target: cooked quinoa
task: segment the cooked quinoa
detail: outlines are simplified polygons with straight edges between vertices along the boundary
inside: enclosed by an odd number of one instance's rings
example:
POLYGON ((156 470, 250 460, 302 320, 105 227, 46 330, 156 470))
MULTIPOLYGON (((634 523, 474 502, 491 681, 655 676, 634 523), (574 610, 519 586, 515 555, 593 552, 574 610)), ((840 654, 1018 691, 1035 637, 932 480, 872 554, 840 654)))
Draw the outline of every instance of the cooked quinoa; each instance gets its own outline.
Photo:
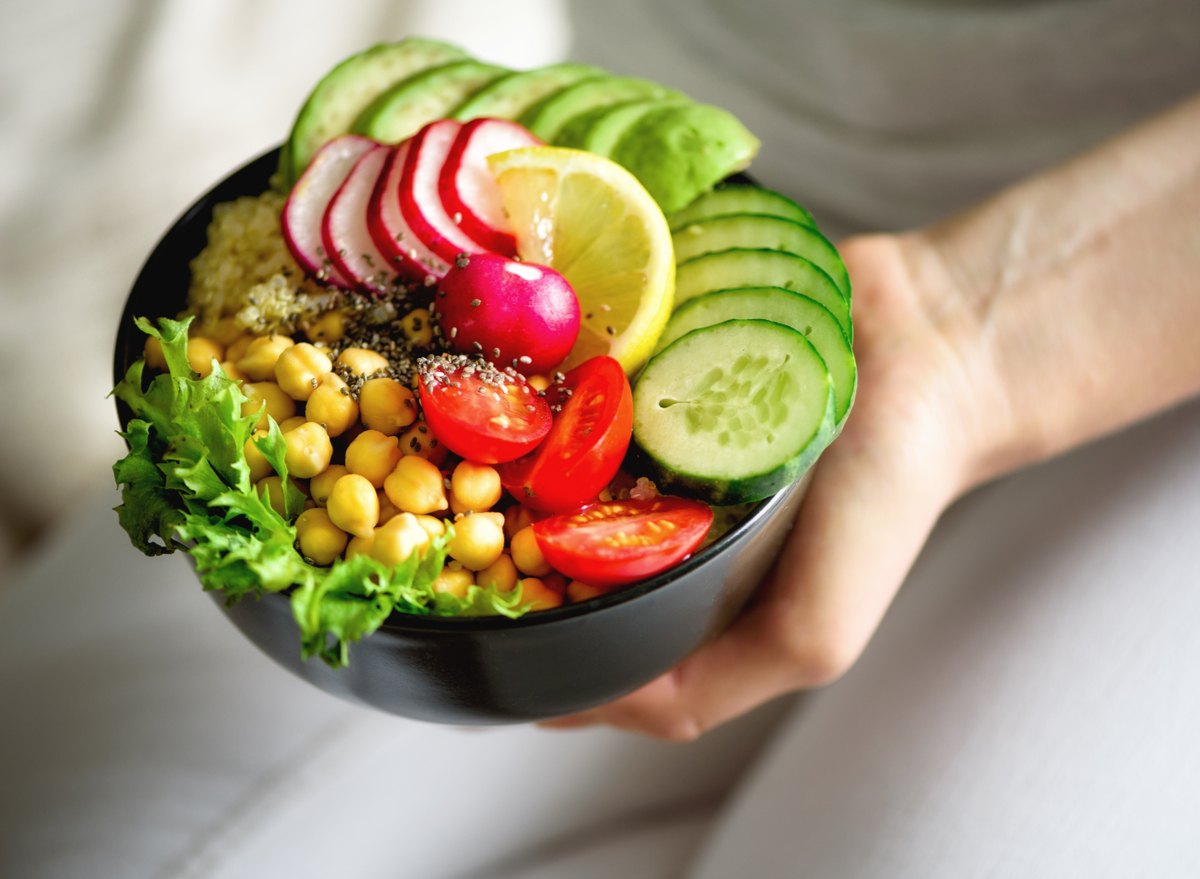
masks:
POLYGON ((262 334, 271 331, 294 332, 305 320, 336 305, 342 295, 307 276, 288 251, 281 229, 280 217, 286 197, 273 190, 258 196, 246 196, 215 206, 213 220, 207 229, 208 245, 190 264, 192 274, 187 315, 198 316, 196 334, 212 332, 223 317, 232 317, 238 327, 262 334))

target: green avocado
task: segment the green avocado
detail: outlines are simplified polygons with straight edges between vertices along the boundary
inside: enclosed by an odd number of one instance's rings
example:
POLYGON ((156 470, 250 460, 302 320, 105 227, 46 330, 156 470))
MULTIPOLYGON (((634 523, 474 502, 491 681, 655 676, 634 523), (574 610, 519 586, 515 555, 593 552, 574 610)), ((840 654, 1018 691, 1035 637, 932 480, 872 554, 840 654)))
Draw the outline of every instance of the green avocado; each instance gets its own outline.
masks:
POLYGON ((650 81, 631 77, 604 76, 580 81, 551 95, 529 108, 519 119, 520 123, 545 142, 553 143, 561 129, 575 117, 597 108, 640 99, 687 98, 683 94, 650 81))
POLYGON ((711 105, 688 104, 651 110, 631 125, 612 151, 609 157, 633 173, 668 216, 680 210, 725 177, 748 166, 761 144, 732 113, 711 105))
POLYGON ((450 114, 451 118, 464 122, 481 117, 516 119, 531 106, 546 97, 586 78, 592 78, 607 75, 603 69, 589 65, 573 63, 560 63, 514 74, 504 77, 481 89, 462 103, 450 114))
POLYGON ((581 149, 607 157, 629 128, 649 111, 669 106, 679 106, 690 102, 686 99, 672 98, 629 101, 615 105, 596 108, 572 119, 560 132, 555 141, 556 145, 581 149))
POLYGON ((356 119, 351 130, 381 143, 396 144, 413 135, 428 123, 446 117, 451 110, 480 89, 511 73, 507 68, 472 60, 463 60, 425 70, 396 84, 375 99, 356 119))
POLYGON ((456 46, 413 36, 398 43, 379 44, 347 59, 336 66, 319 82, 300 109, 281 155, 280 172, 284 184, 289 190, 320 148, 330 140, 347 132, 360 113, 379 95, 396 83, 430 67, 466 58, 467 54, 456 46))

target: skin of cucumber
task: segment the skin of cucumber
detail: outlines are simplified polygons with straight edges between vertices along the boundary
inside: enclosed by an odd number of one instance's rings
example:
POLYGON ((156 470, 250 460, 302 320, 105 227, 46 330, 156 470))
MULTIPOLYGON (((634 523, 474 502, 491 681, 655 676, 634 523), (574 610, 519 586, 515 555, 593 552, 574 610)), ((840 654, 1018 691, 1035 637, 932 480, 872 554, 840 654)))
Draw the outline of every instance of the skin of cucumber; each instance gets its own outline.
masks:
MULTIPOLYGON (((706 264, 717 264, 726 260, 750 261, 753 257, 748 255, 759 254, 764 261, 792 265, 797 272, 808 275, 817 284, 828 284, 829 291, 823 298, 816 289, 784 286, 789 290, 793 289, 817 301, 831 311, 849 340, 853 344, 853 326, 850 316, 849 303, 843 298, 834 281, 820 268, 805 258, 780 251, 757 249, 736 248, 703 255, 678 264, 676 270, 675 308, 692 298, 721 289, 730 289, 725 285, 704 288, 689 294, 688 290, 691 274, 704 268, 706 264)), ((757 280, 751 274, 741 286, 782 286, 767 279, 757 280)))
MULTIPOLYGON (((411 104, 440 89, 450 89, 462 83, 490 76, 483 85, 477 84, 473 91, 511 72, 505 68, 472 60, 466 59, 426 69, 394 85, 375 99, 354 122, 351 131, 384 143, 398 142, 417 131, 411 131, 397 137, 394 131, 386 130, 389 121, 397 111, 401 111, 411 104)), ((443 118, 444 113, 439 113, 436 118, 443 118)))
POLYGON ((689 205, 669 218, 669 226, 672 233, 693 223, 722 216, 750 213, 770 215, 792 220, 816 230, 817 226, 810 213, 797 203, 774 191, 760 187, 743 184, 731 184, 721 186, 701 195, 689 205))
MULTIPOLYGON (((672 338, 672 325, 686 319, 689 313, 703 309, 722 299, 736 298, 731 294, 744 293, 748 295, 790 297, 802 300, 803 307, 812 307, 825 314, 844 342, 845 348, 843 353, 850 386, 844 405, 839 402, 838 383, 834 379, 835 393, 835 421, 839 430, 853 404, 857 388, 857 371, 852 349, 835 317, 820 303, 798 292, 777 287, 750 287, 715 291, 689 300, 675 310, 666 327, 652 356, 656 355, 685 333, 672 338)), ((754 314, 744 313, 738 316, 747 319, 773 319, 754 314)), ((818 349, 827 366, 830 358, 818 349)), ((698 329, 721 321, 715 321, 692 328, 698 329)), ((786 323, 801 333, 801 327, 786 323)))
MULTIPOLYGON (((464 60, 469 57, 463 50, 451 45, 422 38, 409 38, 398 43, 378 44, 341 62, 322 78, 307 98, 298 113, 281 157, 280 169, 289 190, 316 152, 327 141, 304 143, 329 114, 330 107, 341 103, 348 86, 356 80, 378 75, 379 71, 405 55, 434 56, 435 60, 415 66, 404 75, 381 83, 366 102, 345 121, 352 124, 365 106, 396 83, 423 70, 455 60, 464 60)), ((334 131, 326 140, 344 133, 350 129, 334 131)))
POLYGON ((795 221, 769 215, 741 213, 695 221, 672 233, 677 260, 683 261, 712 252, 736 248, 781 250, 808 259, 829 275, 847 301, 851 298, 850 280, 845 267, 836 249, 824 236, 810 227, 795 221), (691 250, 693 245, 705 246, 705 240, 723 237, 728 239, 732 236, 734 242, 697 250, 691 250), (773 240, 786 241, 790 246, 776 246, 766 243, 773 240), (680 256, 681 249, 688 255, 680 256))
MULTIPOLYGON (((660 492, 698 499, 714 505, 731 505, 764 499, 773 495, 802 476, 836 435, 834 395, 832 381, 828 380, 825 413, 816 429, 805 444, 793 455, 769 471, 731 479, 675 470, 638 439, 637 395, 638 387, 634 389, 635 398, 633 440, 637 447, 637 456, 644 463, 660 492)), ((638 385, 651 371, 655 360, 670 355, 671 349, 684 339, 732 324, 753 323, 758 321, 727 321, 722 324, 696 329, 685 335, 650 360, 638 381, 638 385)), ((821 356, 802 334, 780 324, 773 325, 791 333, 806 346, 822 364, 821 356)))
POLYGON ((464 122, 482 116, 498 118, 517 119, 533 105, 585 79, 596 78, 609 75, 601 68, 582 64, 562 63, 513 74, 489 85, 467 99, 451 113, 449 117, 464 122), (500 112, 501 101, 517 104, 511 111, 500 112))

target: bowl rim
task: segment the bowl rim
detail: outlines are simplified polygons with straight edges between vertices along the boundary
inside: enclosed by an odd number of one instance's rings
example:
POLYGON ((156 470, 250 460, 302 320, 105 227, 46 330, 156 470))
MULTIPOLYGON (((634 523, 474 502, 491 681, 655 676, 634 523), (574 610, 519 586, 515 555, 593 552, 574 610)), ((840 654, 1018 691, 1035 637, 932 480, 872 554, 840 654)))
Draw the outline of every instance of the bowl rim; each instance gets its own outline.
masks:
MULTIPOLYGON (((551 624, 641 599, 688 575, 719 555, 764 519, 769 518, 806 477, 808 471, 773 495, 756 502, 746 515, 713 543, 660 574, 587 600, 512 618, 503 616, 469 617, 448 617, 415 614, 394 610, 375 631, 402 634, 407 631, 461 633, 508 630, 551 624)), ((218 190, 227 185, 231 178, 279 153, 284 145, 280 144, 255 156, 227 173, 193 200, 158 239, 135 275, 118 324, 114 348, 114 385, 124 379, 128 366, 122 361, 123 343, 130 331, 137 331, 133 321, 133 293, 160 249, 184 227, 193 222, 218 190)), ((278 592, 262 592, 259 601, 287 600, 291 589, 278 592)), ((129 413, 114 396, 121 430, 127 427, 129 413)), ((725 179, 756 183, 749 175, 738 173, 725 179)), ((244 192, 230 197, 235 198, 256 193, 244 192)))

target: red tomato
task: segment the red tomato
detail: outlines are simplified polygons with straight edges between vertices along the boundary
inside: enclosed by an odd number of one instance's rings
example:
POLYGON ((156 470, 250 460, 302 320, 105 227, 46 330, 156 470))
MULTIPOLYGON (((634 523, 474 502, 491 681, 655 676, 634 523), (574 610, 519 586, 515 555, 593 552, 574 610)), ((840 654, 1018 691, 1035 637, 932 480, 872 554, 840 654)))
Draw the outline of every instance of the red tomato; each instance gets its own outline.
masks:
POLYGON ((690 554, 702 541, 713 521, 713 511, 704 503, 673 497, 659 497, 647 500, 624 500, 595 503, 575 513, 555 516, 533 523, 534 536, 548 564, 569 577, 600 587, 626 584, 650 577, 673 566, 690 554))
POLYGON ((595 499, 613 479, 625 456, 632 436, 632 393, 623 369, 615 359, 607 356, 597 356, 586 361, 566 375, 564 383, 550 393, 563 406, 544 442, 528 457, 499 468, 502 484, 522 503, 538 511, 561 512, 575 509, 595 499))
POLYGON ((421 360, 419 392, 422 410, 432 432, 449 450, 474 462, 491 464, 513 460, 531 451, 551 429, 552 416, 547 402, 522 380, 484 363, 462 357, 442 356, 421 360))

